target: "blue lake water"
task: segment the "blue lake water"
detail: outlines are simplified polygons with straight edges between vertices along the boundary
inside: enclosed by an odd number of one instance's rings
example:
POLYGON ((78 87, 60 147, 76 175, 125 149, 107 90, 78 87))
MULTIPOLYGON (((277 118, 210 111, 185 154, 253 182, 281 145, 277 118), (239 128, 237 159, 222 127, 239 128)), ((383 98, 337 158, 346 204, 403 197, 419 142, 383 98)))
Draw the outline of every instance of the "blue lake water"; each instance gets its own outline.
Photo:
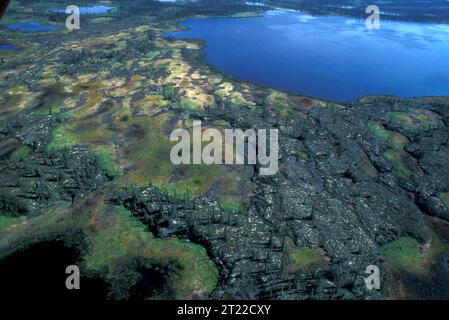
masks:
POLYGON ((34 22, 25 22, 21 23, 13 23, 6 26, 11 30, 28 32, 43 31, 49 31, 54 30, 58 27, 54 26, 48 25, 42 25, 38 23, 34 22))
POLYGON ((0 44, 0 52, 1 50, 10 51, 18 51, 21 49, 16 46, 11 44, 0 44))
POLYGON ((180 23, 190 30, 166 34, 167 36, 183 39, 201 39, 207 43, 205 50, 207 62, 237 78, 300 94, 335 100, 353 100, 365 95, 376 94, 392 94, 403 97, 442 95, 449 95, 449 25, 437 24, 410 23, 382 20, 380 30, 368 30, 365 26, 365 20, 335 16, 315 17, 300 13, 276 10, 267 12, 262 17, 244 18, 240 19, 222 18, 193 19, 180 23))
MULTIPOLYGON (((110 7, 102 5, 97 5, 95 6, 83 7, 79 7, 80 11, 80 14, 101 14, 109 12, 112 8, 113 7, 110 7)), ((53 12, 61 13, 65 13, 65 9, 55 9, 57 10, 53 10, 53 12)))

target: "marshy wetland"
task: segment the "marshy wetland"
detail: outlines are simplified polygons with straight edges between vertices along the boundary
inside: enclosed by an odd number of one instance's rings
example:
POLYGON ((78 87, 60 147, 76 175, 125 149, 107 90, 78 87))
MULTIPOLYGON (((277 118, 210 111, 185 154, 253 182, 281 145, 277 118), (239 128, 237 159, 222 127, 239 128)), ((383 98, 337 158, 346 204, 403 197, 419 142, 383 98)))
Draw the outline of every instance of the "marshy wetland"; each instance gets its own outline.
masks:
MULTIPOLYGON (((237 80, 206 63, 203 41, 168 38, 167 33, 183 30, 182 19, 223 16, 244 17, 259 15, 265 10, 232 0, 208 2, 104 1, 100 4, 115 9, 81 16, 81 30, 68 31, 64 26, 66 14, 52 11, 65 6, 36 1, 31 7, 15 0, 1 21, 0 43, 15 46, 21 50, 0 50, 0 272, 16 277, 21 267, 41 257, 43 276, 35 281, 54 280, 48 297, 54 297, 65 274, 65 265, 77 263, 89 292, 78 299, 321 299, 446 298, 447 274, 449 203, 449 99, 445 97, 405 98, 375 95, 345 103, 294 94, 237 80), (259 166, 173 165, 170 160, 170 133, 177 128, 190 128, 194 120, 201 120, 205 128, 278 128, 280 153, 278 174, 267 178, 258 175, 259 166), (375 264, 382 268, 382 291, 367 291, 364 282, 366 266, 375 264), (47 31, 13 31, 4 26, 31 22, 55 28, 47 31)), ((33 289, 22 283, 16 287, 0 288, 2 297, 33 296, 33 289)), ((93 6, 91 2, 81 1, 79 6, 93 6)))

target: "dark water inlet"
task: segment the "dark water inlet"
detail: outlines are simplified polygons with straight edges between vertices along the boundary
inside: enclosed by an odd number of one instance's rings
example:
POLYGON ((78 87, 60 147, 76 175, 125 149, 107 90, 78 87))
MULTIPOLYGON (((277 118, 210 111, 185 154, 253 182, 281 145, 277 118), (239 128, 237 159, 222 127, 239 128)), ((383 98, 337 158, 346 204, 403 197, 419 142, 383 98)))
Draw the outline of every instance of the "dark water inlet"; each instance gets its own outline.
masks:
POLYGON ((38 243, 23 251, 14 254, 0 261, 0 301, 5 302, 34 301, 103 301, 107 299, 108 291, 108 286, 106 282, 99 278, 86 278, 81 275, 80 284, 80 290, 68 290, 64 284, 68 276, 65 272, 67 266, 72 265, 77 265, 79 254, 78 249, 65 247, 62 241, 51 241, 38 243))
POLYGON ((154 297, 154 296, 162 293, 166 287, 168 276, 167 270, 161 267, 155 266, 150 268, 142 267, 137 270, 140 275, 140 280, 131 288, 130 293, 130 299, 138 301, 143 300, 154 297))

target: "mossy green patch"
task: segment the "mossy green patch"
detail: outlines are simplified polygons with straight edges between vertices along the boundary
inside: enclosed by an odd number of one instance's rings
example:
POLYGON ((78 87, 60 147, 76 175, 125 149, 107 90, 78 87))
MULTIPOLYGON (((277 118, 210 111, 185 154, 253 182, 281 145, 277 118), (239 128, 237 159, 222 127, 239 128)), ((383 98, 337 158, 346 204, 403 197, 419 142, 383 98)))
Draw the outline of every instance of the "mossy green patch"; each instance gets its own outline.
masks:
POLYGON ((121 158, 127 163, 130 163, 136 171, 131 172, 127 175, 131 183, 141 186, 147 185, 151 182, 156 184, 159 182, 166 183, 165 179, 169 177, 170 173, 175 169, 170 160, 170 150, 173 145, 168 138, 163 135, 158 125, 153 121, 134 121, 135 127, 142 131, 143 136, 140 138, 134 138, 131 142, 120 149, 121 158))
POLYGON ((244 98, 244 96, 239 92, 232 92, 229 96, 229 101, 233 104, 240 106, 251 106, 255 105, 255 103, 244 98))
POLYGON ((321 260, 321 256, 320 252, 316 249, 306 247, 297 248, 292 250, 290 254, 291 263, 296 267, 303 270, 308 269, 318 264, 321 260))
POLYGON ((243 208, 243 205, 241 199, 237 197, 229 196, 223 196, 219 198, 219 202, 224 210, 226 211, 235 212, 242 212, 243 208))
POLYGON ((423 257, 419 247, 419 243, 416 239, 408 237, 402 237, 392 242, 387 244, 382 247, 382 252, 384 256, 385 260, 385 264, 389 267, 398 268, 409 271, 416 271, 423 259, 423 257))
POLYGON ((97 17, 99 18, 94 18, 89 20, 89 22, 97 24, 110 22, 113 21, 113 18, 109 17, 97 17))
POLYGON ((217 76, 209 76, 207 80, 209 84, 216 86, 216 85, 220 84, 223 79, 221 78, 223 77, 217 76))
POLYGON ((370 121, 368 124, 368 127, 372 133, 373 133, 376 138, 382 141, 388 141, 389 137, 387 130, 385 129, 383 125, 377 122, 370 121))
POLYGON ((375 137, 377 139, 388 143, 390 148, 384 152, 384 157, 393 164, 393 170, 403 177, 407 178, 413 175, 422 176, 422 171, 417 161, 411 155, 404 151, 404 147, 410 142, 407 137, 398 132, 386 129, 382 123, 370 121, 368 127, 375 137))
POLYGON ((93 146, 105 145, 109 144, 112 139, 112 133, 105 124, 97 123, 95 119, 88 120, 81 118, 76 118, 68 123, 64 123, 53 130, 51 142, 47 146, 47 151, 51 153, 78 144, 83 144, 93 146))
POLYGON ((156 50, 152 50, 154 51, 150 51, 145 54, 145 59, 149 60, 153 60, 155 58, 160 55, 160 51, 156 50))
POLYGON ((307 247, 296 247, 292 239, 287 237, 284 241, 283 255, 284 269, 288 272, 293 272, 304 271, 309 270, 324 264, 324 253, 319 249, 307 247))
POLYGON ((167 100, 166 101, 162 95, 147 95, 143 100, 139 102, 140 105, 144 107, 160 107, 165 106, 169 103, 167 100))
POLYGON ((93 152, 96 156, 97 158, 97 162, 99 166, 109 177, 114 178, 118 176, 118 174, 114 161, 112 154, 112 151, 113 147, 109 146, 100 146, 95 148, 93 152))
POLYGON ((165 85, 163 88, 162 93, 164 98, 168 100, 174 100, 178 97, 178 93, 176 88, 172 86, 168 85, 165 85))
POLYGON ((168 69, 171 74, 171 78, 174 79, 172 78, 180 77, 187 74, 191 68, 190 65, 189 65, 182 60, 176 59, 170 59, 168 69))
POLYGON ((176 167, 173 173, 175 175, 182 175, 182 179, 180 179, 174 182, 174 185, 182 190, 189 190, 194 196, 198 196, 208 191, 215 185, 220 183, 224 181, 230 182, 230 178, 225 176, 221 166, 217 165, 209 165, 202 164, 198 165, 184 165, 176 167))
POLYGON ((183 109, 197 110, 202 109, 202 105, 198 102, 191 99, 185 99, 180 102, 179 106, 183 109))
POLYGON ((387 117, 390 121, 394 122, 402 126, 403 128, 413 132, 422 131, 426 131, 432 129, 437 128, 442 125, 442 121, 440 116, 432 111, 423 109, 413 110, 409 112, 388 112, 387 117))
POLYGON ((124 208, 118 207, 110 210, 114 210, 116 214, 115 216, 116 220, 112 225, 105 228, 97 233, 93 234, 89 237, 88 252, 84 257, 83 261, 88 270, 101 271, 101 269, 107 266, 113 261, 131 252, 136 248, 130 247, 145 231, 145 226, 131 216, 131 214, 124 208))
POLYGON ((146 186, 150 183, 160 186, 166 186, 175 189, 180 195, 188 191, 194 196, 198 196, 208 191, 214 186, 227 186, 227 190, 222 190, 228 194, 235 191, 237 178, 236 173, 227 171, 226 166, 201 164, 195 165, 174 165, 170 158, 171 149, 177 142, 171 142, 162 132, 162 124, 154 119, 142 121, 135 121, 134 124, 142 133, 142 137, 134 139, 119 150, 121 159, 123 166, 128 166, 133 169, 123 176, 124 179, 130 183, 140 186, 146 186))
POLYGON ((417 176, 421 176, 423 173, 416 159, 404 151, 395 149, 391 149, 384 152, 384 157, 393 164, 393 170, 397 173, 402 177, 407 178, 411 177, 413 175, 417 176))
POLYGON ((251 106, 255 105, 255 103, 246 99, 241 92, 235 91, 234 90, 234 86, 231 82, 226 82, 219 85, 217 90, 215 92, 216 95, 221 98, 233 104, 243 106, 251 106))
POLYGON ((368 126, 373 135, 378 139, 382 141, 388 142, 392 148, 397 149, 403 149, 409 142, 408 138, 400 133, 391 130, 387 130, 381 123, 369 121, 368 126))
POLYGON ((181 201, 186 200, 193 200, 193 196, 190 190, 176 185, 161 185, 157 187, 165 194, 173 198, 177 199, 181 201))
POLYGON ((46 146, 47 152, 52 153, 79 144, 86 144, 92 147, 91 152, 96 156, 98 165, 109 177, 114 178, 118 176, 118 172, 114 163, 113 148, 110 144, 106 145, 100 142, 104 143, 111 140, 110 131, 104 129, 100 126, 91 128, 83 131, 83 130, 77 127, 77 121, 70 124, 63 124, 53 130, 51 142, 46 146), (94 146, 97 142, 98 146, 94 146))
POLYGON ((23 146, 13 152, 10 157, 12 159, 10 160, 19 161, 27 157, 31 152, 32 151, 31 148, 25 145, 23 146))
POLYGON ((449 192, 444 192, 446 193, 440 193, 440 198, 446 206, 447 207, 449 208, 449 192))
POLYGON ((277 109, 282 117, 285 117, 291 114, 292 110, 292 108, 289 103, 289 98, 288 94, 278 91, 272 90, 271 92, 266 99, 267 104, 277 109))
POLYGON ((0 231, 6 230, 8 228, 12 225, 18 223, 19 221, 19 219, 17 218, 6 216, 0 215, 0 231))
POLYGON ((54 129, 52 134, 52 138, 50 142, 47 146, 46 148, 48 152, 52 153, 74 145, 78 142, 78 138, 76 134, 72 133, 66 129, 64 125, 61 125, 54 129))
POLYGON ((143 260, 147 260, 152 264, 165 266, 174 264, 179 266, 179 271, 172 273, 167 283, 175 299, 188 299, 195 293, 208 294, 217 286, 218 276, 218 269, 208 257, 205 249, 198 245, 176 239, 157 239, 147 231, 145 226, 133 217, 129 211, 122 207, 114 207, 106 209, 114 212, 115 221, 109 226, 90 236, 88 241, 89 247, 83 261, 87 270, 91 272, 99 272, 104 274, 112 281, 117 278, 117 271, 113 269, 117 263, 122 264, 131 259, 138 257, 143 260))

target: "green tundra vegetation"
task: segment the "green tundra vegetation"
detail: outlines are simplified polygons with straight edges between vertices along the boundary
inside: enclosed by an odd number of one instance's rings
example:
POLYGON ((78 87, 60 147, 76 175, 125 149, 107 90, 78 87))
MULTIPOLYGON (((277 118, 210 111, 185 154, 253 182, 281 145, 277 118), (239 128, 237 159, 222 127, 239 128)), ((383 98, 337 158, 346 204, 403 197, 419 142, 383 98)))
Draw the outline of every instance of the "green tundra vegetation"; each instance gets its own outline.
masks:
MULTIPOLYGON (((401 237, 394 241, 383 246, 382 251, 385 259, 384 263, 387 269, 392 269, 404 271, 417 274, 428 271, 429 266, 435 258, 445 253, 449 248, 449 243, 441 235, 441 231, 438 232, 432 231, 432 240, 430 244, 426 246, 422 246, 417 240, 409 237, 401 237)), ((434 220, 427 219, 427 225, 431 226, 439 223, 434 220)))
POLYGON ((76 213, 79 208, 58 207, 36 217, 21 220, 17 218, 0 216, 0 229, 8 241, 2 244, 0 248, 3 257, 25 248, 34 243, 52 239, 58 236, 66 240, 69 245, 77 245, 83 247, 81 257, 82 271, 93 276, 99 275, 111 284, 115 291, 113 298, 121 299, 127 297, 129 288, 138 280, 137 271, 121 274, 121 267, 125 264, 132 265, 137 259, 142 265, 176 266, 176 270, 172 272, 167 282, 165 291, 160 293, 160 298, 188 299, 194 294, 206 294, 215 288, 218 280, 218 270, 214 263, 209 259, 205 250, 201 246, 175 238, 171 239, 158 239, 153 236, 142 223, 135 219, 128 210, 120 206, 116 207, 105 205, 101 203, 84 204, 89 211, 83 214, 76 213))
POLYGON ((322 250, 318 249, 319 248, 301 247, 295 246, 291 238, 287 237, 284 241, 284 258, 285 268, 288 272, 293 273, 300 271, 309 270, 320 266, 325 264, 325 256, 322 250))
POLYGON ((422 261, 422 254, 420 251, 419 244, 417 240, 412 238, 402 237, 395 241, 388 244, 384 246, 383 250, 387 264, 390 264, 396 267, 403 268, 411 270, 422 261))
POLYGON ((5 216, 0 216, 0 230, 2 231, 7 229, 12 225, 13 225, 18 222, 18 219, 16 218, 5 216))
MULTIPOLYGON (((2 63, 11 63, 11 67, 20 66, 16 73, 31 67, 31 60, 37 61, 33 77, 7 83, 2 72, 2 119, 10 117, 25 109, 37 116, 58 115, 62 120, 52 131, 44 150, 50 154, 55 154, 77 145, 87 146, 100 169, 118 185, 146 186, 150 182, 158 185, 169 194, 188 194, 197 197, 214 187, 224 193, 223 208, 233 211, 240 211, 247 198, 235 182, 239 174, 238 169, 208 166, 179 168, 171 164, 168 158, 171 145, 168 135, 173 116, 164 110, 169 104, 178 103, 180 108, 197 110, 209 107, 215 103, 214 90, 209 84, 209 79, 215 77, 217 86, 223 82, 223 94, 220 99, 245 104, 252 96, 245 97, 239 91, 239 85, 234 85, 204 65, 193 65, 182 57, 185 51, 199 51, 200 45, 182 41, 168 41, 161 37, 163 33, 177 28, 175 18, 189 14, 186 10, 198 12, 197 8, 170 6, 151 1, 149 5, 139 1, 122 7, 120 2, 103 4, 113 6, 118 4, 121 8, 102 15, 82 16, 83 27, 77 35, 62 28, 66 15, 50 12, 64 6, 43 2, 16 1, 12 3, 2 24, 32 20, 42 24, 58 26, 56 30, 45 34, 51 43, 49 48, 29 37, 40 33, 17 33, 13 40, 7 30, 0 31, 4 40, 20 48, 16 53, 2 52, 2 63), (124 16, 141 12, 144 5, 152 15, 139 17, 139 23, 126 27, 128 21, 122 20, 119 27, 109 28, 124 16), (119 147, 125 140, 129 141, 125 147, 119 147), (38 59, 44 51, 46 59, 38 59)), ((40 241, 50 240, 58 235, 67 238, 81 232, 84 249, 81 257, 84 271, 94 275, 101 274, 115 289, 115 298, 123 298, 137 276, 132 274, 125 277, 119 274, 120 265, 137 258, 152 265, 175 266, 162 297, 186 299, 196 295, 208 295, 218 283, 218 269, 201 246, 179 239, 158 239, 140 222, 123 207, 91 208, 90 216, 74 217, 71 209, 56 203, 44 212, 20 220, 10 215, 5 196, 13 206, 16 200, 13 196, 2 195, 4 215, 0 216, 0 228, 3 237, 10 233, 15 243, 2 244, 1 256, 6 256, 40 241), (112 221, 100 228, 95 227, 98 219, 107 219, 112 221)), ((12 162, 24 161, 36 151, 28 145, 18 145, 9 157, 12 162)), ((238 8, 220 10, 203 8, 204 15, 211 9, 216 15, 244 17, 255 13, 238 12, 238 8)), ((77 5, 92 5, 87 1, 81 1, 77 5)))

